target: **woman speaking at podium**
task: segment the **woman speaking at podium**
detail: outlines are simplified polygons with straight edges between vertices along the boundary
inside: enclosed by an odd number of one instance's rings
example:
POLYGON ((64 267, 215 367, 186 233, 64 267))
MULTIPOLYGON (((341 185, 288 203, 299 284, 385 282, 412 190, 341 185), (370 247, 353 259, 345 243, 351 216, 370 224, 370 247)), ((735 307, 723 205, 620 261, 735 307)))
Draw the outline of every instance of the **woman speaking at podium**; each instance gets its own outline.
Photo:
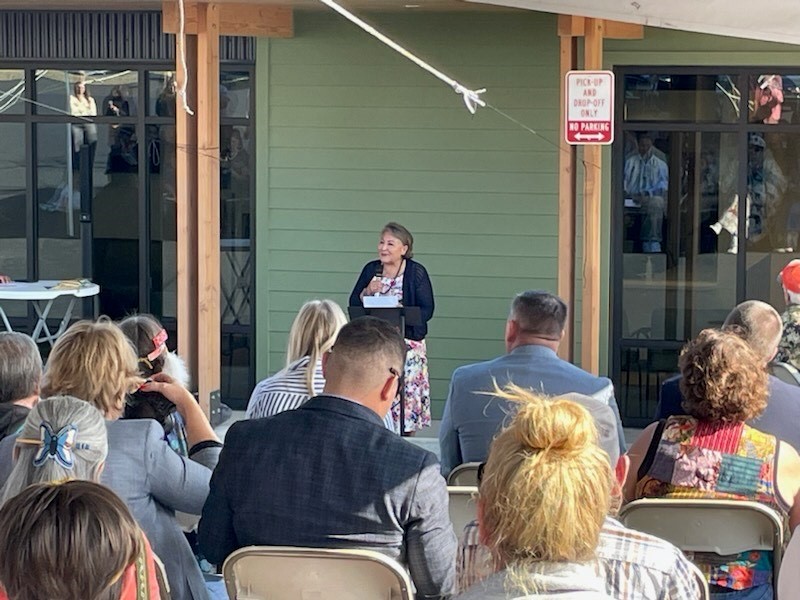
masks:
POLYGON ((419 307, 422 321, 416 325, 406 324, 404 335, 408 348, 404 372, 404 424, 399 427, 400 407, 398 402, 391 409, 396 424, 403 435, 412 435, 415 431, 430 425, 430 394, 425 339, 427 332, 427 323, 434 313, 434 300, 432 286, 426 269, 419 263, 413 260, 413 235, 403 226, 393 221, 384 226, 378 246, 378 260, 371 261, 364 266, 350 296, 349 306, 362 306, 364 296, 395 296, 403 307, 419 307))

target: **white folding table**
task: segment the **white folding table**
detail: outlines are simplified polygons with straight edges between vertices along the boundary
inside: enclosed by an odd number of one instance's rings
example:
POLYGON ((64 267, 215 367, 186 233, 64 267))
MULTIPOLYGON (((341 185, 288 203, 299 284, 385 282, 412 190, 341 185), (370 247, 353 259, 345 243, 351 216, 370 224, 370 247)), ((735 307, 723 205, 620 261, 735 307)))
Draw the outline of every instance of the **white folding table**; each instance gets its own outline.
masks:
POLYGON ((52 346, 57 338, 65 331, 71 319, 74 306, 76 299, 96 296, 100 290, 99 285, 92 283, 75 288, 65 289, 54 289, 59 280, 42 280, 34 282, 13 282, 5 284, 0 284, 0 317, 7 332, 13 330, 2 305, 3 301, 26 301, 32 304, 38 320, 31 336, 37 344, 47 342, 52 346), (46 321, 56 299, 61 297, 69 297, 69 302, 63 317, 55 333, 51 332, 46 321))

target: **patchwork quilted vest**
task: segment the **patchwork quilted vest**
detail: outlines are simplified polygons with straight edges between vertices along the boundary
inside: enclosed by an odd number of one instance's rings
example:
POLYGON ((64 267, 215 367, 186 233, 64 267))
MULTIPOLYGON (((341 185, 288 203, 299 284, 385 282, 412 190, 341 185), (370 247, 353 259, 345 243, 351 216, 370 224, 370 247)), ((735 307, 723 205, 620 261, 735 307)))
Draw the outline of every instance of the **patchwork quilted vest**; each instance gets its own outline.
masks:
MULTIPOLYGON (((636 498, 709 498, 756 501, 784 513, 787 509, 775 494, 775 480, 777 441, 775 437, 759 431, 741 423, 707 423, 687 416, 669 417, 664 424, 660 435, 655 435, 639 474, 636 490, 636 498)), ((689 557, 705 574, 710 584, 737 590, 772 582, 772 553, 754 550, 731 556, 723 556, 712 553, 697 553, 689 557)))

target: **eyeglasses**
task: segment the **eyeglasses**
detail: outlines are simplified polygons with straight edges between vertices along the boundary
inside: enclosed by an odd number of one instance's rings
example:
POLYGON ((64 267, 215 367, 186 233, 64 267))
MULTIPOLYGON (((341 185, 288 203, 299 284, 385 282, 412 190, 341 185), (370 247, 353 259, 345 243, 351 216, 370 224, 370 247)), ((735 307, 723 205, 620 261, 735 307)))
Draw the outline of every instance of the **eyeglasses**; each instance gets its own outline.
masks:
POLYGON ((402 397, 402 395, 404 388, 404 373, 397 371, 394 367, 389 367, 389 371, 393 376, 397 378, 398 382, 397 395, 402 397))

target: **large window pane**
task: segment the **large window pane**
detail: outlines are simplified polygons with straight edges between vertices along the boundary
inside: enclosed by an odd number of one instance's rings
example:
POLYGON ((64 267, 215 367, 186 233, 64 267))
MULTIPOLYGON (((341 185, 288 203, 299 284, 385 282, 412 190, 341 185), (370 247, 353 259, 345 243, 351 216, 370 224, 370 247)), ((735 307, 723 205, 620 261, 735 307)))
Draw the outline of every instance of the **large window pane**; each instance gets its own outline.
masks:
POLYGON ((36 102, 35 109, 38 114, 64 114, 89 117, 96 116, 118 116, 122 117, 135 116, 138 110, 137 87, 138 76, 136 71, 120 71, 98 70, 78 71, 36 70, 36 102))
POLYGON ((36 124, 37 143, 39 234, 39 274, 41 279, 59 279, 80 277, 82 273, 81 225, 79 221, 81 180, 80 169, 82 147, 86 146, 93 179, 92 220, 93 231, 92 250, 94 272, 93 279, 101 286, 100 311, 114 318, 120 318, 138 309, 138 138, 134 126, 82 124, 36 124))
POLYGON ((748 298, 760 299, 769 302, 781 311, 784 304, 783 292, 776 281, 777 274, 789 260, 800 257, 800 204, 797 200, 795 191, 800 183, 800 133, 773 133, 768 132, 753 132, 748 135, 746 191, 747 243, 747 282, 748 298))
POLYGON ((630 132, 637 136, 637 149, 626 158, 624 166, 623 251, 622 323, 623 338, 684 341, 706 327, 719 325, 736 300, 736 257, 730 246, 731 237, 725 229, 732 218, 734 232, 736 219, 725 211, 734 202, 738 169, 736 155, 736 138, 735 134, 666 132, 630 132))
POLYGON ((176 99, 177 86, 174 71, 151 71, 147 73, 147 92, 148 96, 147 109, 148 116, 171 117, 175 117, 176 99))
POLYGON ((741 93, 737 87, 737 76, 712 74, 702 75, 639 74, 624 76, 624 118, 628 121, 667 121, 690 122, 736 123, 739 117, 741 93))
MULTIPOLYGON (((26 203, 26 171, 24 126, 20 123, 0 123, 0 139, 5 141, 0 145, 0 213, 0 273, 8 275, 15 279, 26 279, 27 271, 26 227, 27 222, 26 203)), ((10 316, 24 316, 28 313, 25 303, 5 303, 4 308, 10 316)))
POLYGON ((224 118, 228 117, 243 118, 249 118, 250 106, 251 80, 249 72, 229 71, 222 71, 220 74, 220 115, 224 118))
POLYGON ((772 125, 780 123, 789 123, 796 124, 800 123, 800 75, 784 75, 767 73, 750 77, 748 111, 749 122, 754 123, 772 125))
POLYGON ((23 114, 25 111, 25 83, 23 70, 18 70, 0 69, 0 114, 23 114))
POLYGON ((171 125, 148 125, 148 162, 149 196, 151 231, 150 260, 151 303, 150 312, 159 317, 177 317, 177 268, 175 173, 175 127, 171 125))

